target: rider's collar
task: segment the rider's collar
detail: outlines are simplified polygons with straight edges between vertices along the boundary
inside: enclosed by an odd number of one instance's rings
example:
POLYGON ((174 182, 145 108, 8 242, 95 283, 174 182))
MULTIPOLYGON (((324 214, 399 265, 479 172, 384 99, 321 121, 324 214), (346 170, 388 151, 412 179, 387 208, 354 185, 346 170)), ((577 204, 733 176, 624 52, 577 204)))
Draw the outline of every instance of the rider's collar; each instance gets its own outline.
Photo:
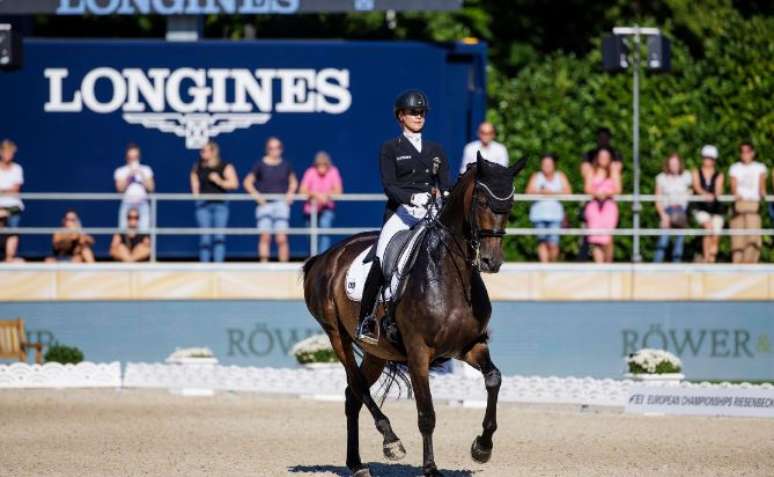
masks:
POLYGON ((406 129, 403 130, 403 135, 408 139, 412 141, 414 141, 421 140, 421 136, 422 136, 421 132, 415 133, 410 131, 406 129))

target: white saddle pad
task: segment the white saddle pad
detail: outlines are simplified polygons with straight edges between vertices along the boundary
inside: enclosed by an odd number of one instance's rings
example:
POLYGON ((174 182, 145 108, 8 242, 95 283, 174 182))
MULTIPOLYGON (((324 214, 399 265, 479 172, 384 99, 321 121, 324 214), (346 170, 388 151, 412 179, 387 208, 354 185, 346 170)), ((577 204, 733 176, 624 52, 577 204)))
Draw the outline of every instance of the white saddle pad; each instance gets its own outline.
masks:
MULTIPOLYGON (((374 262, 363 263, 363 261, 374 245, 364 250, 354 259, 349 268, 346 275, 346 292, 349 299, 356 302, 360 302, 362 298, 365 282, 371 267, 374 262)), ((402 273, 405 267, 416 241, 421 234, 412 237, 407 243, 398 260, 398 264, 392 278, 389 288, 383 291, 378 298, 379 302, 383 301, 383 297, 389 301, 395 293, 399 284, 398 276, 402 273)))

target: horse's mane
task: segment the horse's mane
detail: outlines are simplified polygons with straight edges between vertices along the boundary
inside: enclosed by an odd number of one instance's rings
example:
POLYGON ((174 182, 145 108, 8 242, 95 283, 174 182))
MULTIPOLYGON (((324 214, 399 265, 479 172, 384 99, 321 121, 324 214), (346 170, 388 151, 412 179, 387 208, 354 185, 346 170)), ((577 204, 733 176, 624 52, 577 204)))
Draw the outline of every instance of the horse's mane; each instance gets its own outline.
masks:
POLYGON ((465 193, 475 180, 477 173, 477 163, 472 163, 458 179, 450 191, 449 195, 446 200, 446 203, 441 212, 439 219, 444 225, 449 226, 451 222, 460 217, 464 212, 464 201, 465 193))

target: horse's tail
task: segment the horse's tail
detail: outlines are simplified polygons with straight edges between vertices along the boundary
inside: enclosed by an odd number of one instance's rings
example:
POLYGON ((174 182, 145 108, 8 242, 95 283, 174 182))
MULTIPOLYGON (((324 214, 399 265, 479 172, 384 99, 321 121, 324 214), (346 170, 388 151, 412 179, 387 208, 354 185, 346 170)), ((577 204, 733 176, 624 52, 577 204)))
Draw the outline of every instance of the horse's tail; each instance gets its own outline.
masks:
MULTIPOLYGON (((383 405, 391 390, 396 386, 397 388, 397 397, 401 397, 405 389, 407 399, 413 399, 413 388, 407 372, 407 366, 404 362, 388 361, 382 374, 384 377, 377 392, 380 407, 383 405)), ((430 368, 431 371, 440 371, 444 369, 444 366, 451 358, 439 358, 431 363, 430 368)))

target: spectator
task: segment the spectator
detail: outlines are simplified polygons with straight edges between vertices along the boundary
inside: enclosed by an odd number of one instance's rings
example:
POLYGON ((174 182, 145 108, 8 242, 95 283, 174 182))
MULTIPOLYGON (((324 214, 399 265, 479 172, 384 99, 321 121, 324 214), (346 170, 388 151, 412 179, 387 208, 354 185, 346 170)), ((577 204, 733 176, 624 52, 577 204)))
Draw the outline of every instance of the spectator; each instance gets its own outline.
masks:
MULTIPOLYGON (((682 229, 688 226, 687 213, 688 199, 691 194, 692 175, 684 169, 682 158, 676 153, 672 153, 663 163, 662 172, 657 175, 655 191, 656 199, 655 206, 660 218, 660 228, 665 229, 682 229)), ((660 263, 664 261, 666 250, 670 241, 670 235, 664 234, 660 236, 653 262, 660 263)), ((681 262, 683 253, 684 235, 675 235, 672 250, 672 261, 676 263, 681 262)))
POLYGON ((619 177, 622 171, 623 164, 621 154, 611 145, 612 137, 612 132, 606 127, 599 127, 597 130, 597 144, 595 148, 588 151, 584 154, 581 166, 581 174, 585 181, 587 175, 593 171, 593 164, 600 148, 607 148, 610 152, 612 156, 612 160, 611 167, 619 177))
MULTIPOLYGON (((766 168, 762 163, 754 161, 756 153, 753 145, 749 142, 743 142, 740 146, 740 161, 732 165, 729 172, 731 192, 735 199, 733 216, 730 221, 730 229, 761 229, 761 217, 759 213, 760 200, 766 195, 766 168)), ((732 235, 731 239, 732 249, 732 262, 737 263, 757 263, 759 259, 762 237, 758 235, 732 235)))
MULTIPOLYGON (((24 205, 18 195, 24 182, 23 169, 14 159, 17 149, 16 145, 10 139, 5 139, 0 144, 0 209, 5 217, 6 226, 10 228, 19 228, 21 215, 24 205)), ((16 261, 19 241, 18 234, 4 236, 4 258, 6 262, 16 261)))
POLYGON ((719 233, 724 227, 724 209, 722 204, 718 201, 718 197, 723 194, 724 186, 724 175, 717 169, 716 164, 718 156, 718 149, 713 145, 706 145, 701 148, 702 163, 701 167, 692 171, 692 180, 694 193, 702 197, 703 201, 695 202, 693 206, 693 216, 698 225, 709 231, 713 231, 716 235, 705 235, 702 240, 703 259, 704 263, 715 263, 719 246, 719 233))
POLYGON ((258 248, 258 254, 261 262, 268 262, 270 251, 271 232, 274 232, 278 249, 279 261, 286 263, 289 259, 289 249, 286 231, 289 226, 290 206, 293 200, 293 196, 298 186, 298 181, 289 163, 282 158, 283 146, 279 139, 272 137, 267 140, 265 148, 265 156, 256 163, 243 182, 243 186, 257 202, 256 213, 257 228, 261 231, 258 248), (268 200, 261 194, 285 194, 284 200, 268 200))
POLYGON ((81 222, 75 210, 69 209, 65 214, 62 220, 62 228, 54 234, 52 240, 53 256, 46 259, 47 262, 63 261, 68 261, 80 263, 93 263, 95 260, 92 248, 94 241, 93 237, 81 231, 81 222))
MULTIPOLYGON (((613 196, 621 192, 621 178, 613 164, 613 152, 608 146, 599 147, 590 172, 584 179, 584 192, 592 195, 593 199, 587 203, 584 209, 584 216, 587 226, 592 229, 613 229, 617 227, 618 219, 618 208, 613 196)), ((613 235, 588 235, 588 243, 592 248, 592 255, 595 262, 600 263, 613 262, 613 235)))
POLYGON ((504 145, 495 140, 496 134, 496 130, 493 124, 489 122, 484 122, 479 125, 478 132, 479 140, 468 143, 464 149, 462 163, 460 169, 460 174, 464 173, 469 164, 475 163, 477 158, 477 152, 480 151, 484 159, 501 165, 507 167, 509 163, 509 159, 507 151, 504 145))
MULTIPOLYGON (((8 234, 2 233, 3 229, 5 229, 8 225, 8 212, 4 209, 0 208, 0 260, 6 261, 6 245, 9 237, 8 234)), ((9 262, 24 262, 23 258, 17 257, 13 257, 7 260, 9 262)))
POLYGON ((114 179, 117 192, 124 194, 119 211, 119 229, 126 229, 128 212, 131 209, 136 209, 139 214, 139 229, 148 230, 150 226, 150 208, 148 202, 148 194, 153 191, 155 187, 152 169, 148 166, 140 163, 141 153, 139 146, 131 143, 126 147, 125 154, 126 165, 117 168, 114 173, 114 179))
MULTIPOLYGON (((309 195, 309 199, 304 206, 304 213, 307 218, 307 227, 311 226, 312 201, 316 201, 317 209, 317 226, 325 228, 332 227, 334 217, 334 203, 331 196, 341 194, 343 190, 341 177, 337 168, 332 165, 330 157, 326 152, 320 151, 315 155, 314 164, 305 171, 300 184, 300 193, 309 195)), ((318 253, 322 253, 330 247, 331 240, 329 236, 323 235, 319 237, 318 248, 318 253)))
MULTIPOLYGON (((190 183, 192 192, 195 197, 200 194, 221 195, 238 188, 238 178, 234 166, 221 160, 219 146, 211 141, 200 149, 200 159, 194 165, 190 174, 190 183)), ((196 202, 196 218, 199 228, 226 228, 228 223, 229 209, 227 202, 220 199, 206 198, 196 202)), ((223 262, 225 258, 225 235, 221 233, 212 234, 206 233, 200 236, 199 258, 201 262, 223 262)))
MULTIPOLYGON (((541 170, 532 175, 527 186, 526 193, 531 194, 539 194, 547 196, 559 194, 570 194, 571 190, 568 180, 562 172, 556 170, 556 156, 552 154, 544 154, 541 160, 541 170)), ((557 229, 561 227, 564 216, 564 211, 561 203, 556 199, 534 201, 530 209, 530 220, 536 229, 557 229)), ((538 257, 542 263, 558 261, 559 253, 559 234, 547 234, 538 236, 538 257)))
POLYGON ((141 233, 141 229, 139 225, 140 219, 140 214, 137 208, 130 208, 127 214, 126 220, 127 226, 121 233, 114 234, 110 248, 110 255, 114 260, 122 262, 140 262, 149 260, 151 248, 150 237, 146 234, 141 233))

